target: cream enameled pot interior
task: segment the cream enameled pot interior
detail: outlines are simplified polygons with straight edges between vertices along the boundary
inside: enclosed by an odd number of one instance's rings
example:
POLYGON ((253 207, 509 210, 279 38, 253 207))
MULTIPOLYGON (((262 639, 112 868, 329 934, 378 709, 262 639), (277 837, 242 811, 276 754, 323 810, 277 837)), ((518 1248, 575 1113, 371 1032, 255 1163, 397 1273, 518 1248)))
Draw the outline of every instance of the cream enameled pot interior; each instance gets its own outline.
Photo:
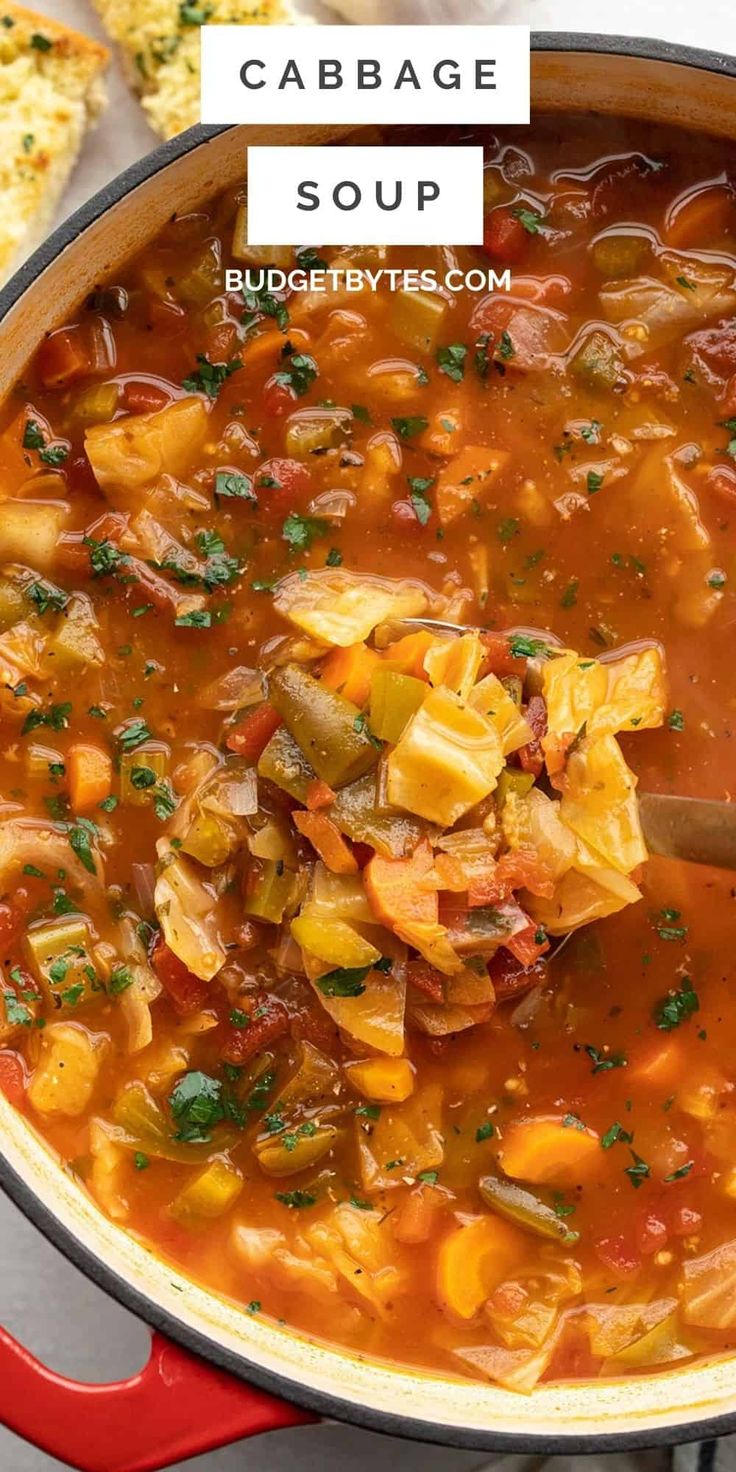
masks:
MULTIPOLYGON (((420 1434, 469 1440, 490 1446, 495 1436, 550 1442, 554 1438, 610 1438, 623 1434, 645 1441, 669 1430, 682 1440, 689 1425, 736 1412, 736 1358, 727 1358, 649 1377, 543 1386, 525 1398, 491 1385, 411 1372, 348 1356, 251 1317, 200 1288, 104 1217, 0 1094, 0 1129, 6 1163, 44 1210, 107 1275, 132 1288, 138 1308, 153 1304, 152 1316, 195 1332, 214 1351, 240 1358, 243 1374, 250 1365, 303 1401, 329 1399, 335 1411, 392 1429, 386 1417, 402 1417, 420 1434)), ((31 283, 0 324, 0 396, 8 392, 44 333, 71 313, 79 300, 152 237, 174 211, 190 210, 243 176, 248 142, 325 142, 338 136, 328 130, 269 130, 240 128, 194 141, 192 148, 140 182, 71 241, 31 283)), ((736 137, 736 78, 673 62, 585 52, 538 51, 533 58, 533 105, 539 110, 602 111, 640 117, 645 138, 647 121, 663 121, 722 136, 736 137)))

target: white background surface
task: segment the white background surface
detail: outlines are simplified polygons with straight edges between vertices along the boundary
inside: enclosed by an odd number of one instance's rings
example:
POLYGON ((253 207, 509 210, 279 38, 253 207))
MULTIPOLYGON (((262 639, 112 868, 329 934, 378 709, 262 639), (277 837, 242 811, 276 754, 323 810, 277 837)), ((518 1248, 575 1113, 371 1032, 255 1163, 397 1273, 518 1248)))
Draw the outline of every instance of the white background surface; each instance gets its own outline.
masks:
MULTIPOLYGON (((36 1354, 57 1370, 88 1380, 113 1379, 134 1372, 147 1356, 147 1331, 79 1274, 30 1226, 10 1202, 0 1196, 0 1319, 36 1354)), ((729 0, 585 0, 451 0, 344 0, 342 13, 357 21, 429 20, 466 22, 490 20, 525 23, 539 30, 581 30, 648 35, 736 54, 736 4, 729 0)), ((368 1472, 392 1459, 406 1472, 471 1472, 486 1460, 472 1453, 455 1453, 392 1440, 336 1426, 289 1430, 234 1446, 186 1464, 190 1472, 282 1472, 368 1472)), ((124 167, 151 148, 156 140, 113 64, 108 81, 110 108, 95 132, 90 137, 58 218, 63 218, 124 167)), ((58 1472, 62 1465, 0 1429, 0 1472, 58 1472)), ((87 0, 35 0, 43 11, 104 40, 99 25, 87 0)), ((662 1472, 665 1456, 651 1454, 639 1459, 639 1472, 662 1472)), ((604 1458, 597 1464, 608 1472, 619 1472, 626 1459, 604 1458)), ((570 1460, 559 1458, 546 1464, 560 1472, 570 1472, 570 1460)), ((539 1466, 539 1459, 527 1459, 528 1470, 539 1466)))

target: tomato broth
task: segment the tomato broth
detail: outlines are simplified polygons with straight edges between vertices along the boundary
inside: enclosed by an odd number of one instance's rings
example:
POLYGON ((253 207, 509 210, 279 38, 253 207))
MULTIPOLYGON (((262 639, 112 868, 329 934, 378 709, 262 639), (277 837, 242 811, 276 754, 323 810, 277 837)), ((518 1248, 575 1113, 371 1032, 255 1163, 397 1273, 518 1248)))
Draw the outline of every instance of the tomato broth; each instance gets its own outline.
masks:
POLYGON ((736 513, 736 155, 729 145, 638 122, 539 116, 531 127, 486 137, 484 249, 353 248, 248 252, 237 191, 179 218, 45 341, 4 407, 0 440, 0 592, 3 996, 0 1073, 4 1089, 108 1215, 208 1287, 263 1315, 352 1351, 530 1390, 541 1379, 626 1374, 732 1348, 736 1323, 736 1113, 731 949, 736 891, 732 875, 645 856, 633 788, 728 798, 734 782, 736 513), (245 265, 512 269, 512 292, 224 292, 224 269, 245 265), (446 619, 482 631, 458 641, 401 623, 406 617, 446 619))

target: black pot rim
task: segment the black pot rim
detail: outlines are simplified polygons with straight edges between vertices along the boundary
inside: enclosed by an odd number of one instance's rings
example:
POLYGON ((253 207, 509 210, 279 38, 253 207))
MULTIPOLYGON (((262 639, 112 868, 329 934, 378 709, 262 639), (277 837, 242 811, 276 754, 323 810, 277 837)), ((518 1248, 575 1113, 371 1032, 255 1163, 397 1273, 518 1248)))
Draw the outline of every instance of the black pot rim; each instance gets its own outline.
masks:
MULTIPOLYGON (((83 1246, 0 1152, 0 1186, 45 1238, 94 1283, 133 1314, 192 1353, 267 1392, 320 1415, 367 1430, 460 1449, 531 1454, 581 1455, 646 1449, 711 1439, 736 1432, 736 1412, 651 1429, 588 1435, 505 1433, 476 1428, 469 1429, 424 1421, 354 1403, 305 1387, 252 1361, 178 1319, 102 1261, 93 1250, 83 1246)), ((115 178, 61 224, 0 290, 0 322, 4 319, 39 275, 97 220, 132 191, 177 160, 229 130, 229 126, 196 126, 154 149, 115 178)), ((569 32, 534 32, 531 39, 532 51, 619 56, 672 64, 736 78, 736 57, 648 38, 569 32)), ((519 1400, 520 1420, 524 1402, 519 1400)))

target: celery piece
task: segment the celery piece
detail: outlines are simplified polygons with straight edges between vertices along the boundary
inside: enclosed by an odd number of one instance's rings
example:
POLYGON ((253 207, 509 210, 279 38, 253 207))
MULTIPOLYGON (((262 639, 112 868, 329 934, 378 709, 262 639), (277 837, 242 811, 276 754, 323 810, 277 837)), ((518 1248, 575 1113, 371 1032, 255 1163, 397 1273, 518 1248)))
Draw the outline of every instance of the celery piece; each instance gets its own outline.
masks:
POLYGON ((532 773, 525 772, 520 769, 506 766, 499 775, 495 796, 499 807, 503 806, 510 792, 519 797, 524 797, 531 789, 534 783, 534 777, 532 773))
POLYGON ((170 1215, 181 1224, 191 1228, 195 1228, 224 1215, 233 1205, 242 1190, 243 1180, 241 1173, 228 1158, 220 1156, 211 1161, 202 1171, 181 1190, 169 1207, 170 1215))
POLYGON ((135 751, 123 752, 120 761, 120 801, 140 806, 148 805, 152 801, 157 789, 167 774, 168 762, 167 752, 161 747, 144 744, 136 747, 135 751))
POLYGON ((297 892, 297 875, 283 865, 283 861, 259 860, 249 871, 244 898, 244 908, 247 915, 278 925, 282 921, 285 912, 294 902, 297 892))
POLYGON ((70 1013, 77 1010, 101 989, 90 954, 91 938, 88 922, 77 916, 41 923, 30 928, 25 935, 25 949, 31 971, 55 1006, 63 1013, 70 1013))
POLYGON ((593 330, 584 340, 570 362, 570 369, 574 376, 582 381, 590 388, 600 390, 611 390, 623 375, 623 363, 613 342, 605 333, 599 330, 593 330))
POLYGON ((440 295, 398 290, 394 295, 389 314, 389 325, 394 334, 406 345, 422 352, 433 352, 438 342, 443 322, 448 310, 448 305, 440 295))

